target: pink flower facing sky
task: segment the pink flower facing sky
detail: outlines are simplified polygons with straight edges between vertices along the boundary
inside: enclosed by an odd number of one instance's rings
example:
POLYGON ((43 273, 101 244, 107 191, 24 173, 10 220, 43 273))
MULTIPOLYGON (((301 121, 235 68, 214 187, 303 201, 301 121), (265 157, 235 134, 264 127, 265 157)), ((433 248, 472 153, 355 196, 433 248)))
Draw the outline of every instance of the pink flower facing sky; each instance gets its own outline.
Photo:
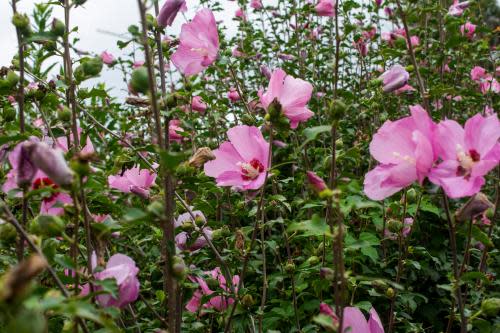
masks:
MULTIPOLYGON (((367 322, 364 314, 356 307, 345 307, 343 311, 343 329, 344 333, 384 333, 383 325, 376 310, 372 307, 369 312, 369 318, 367 322)), ((339 322, 339 319, 330 306, 324 303, 320 303, 320 313, 331 317, 334 326, 338 326, 339 322)))
POLYGON ((212 152, 217 158, 204 164, 204 171, 207 176, 215 178, 218 186, 232 186, 239 189, 246 190, 252 190, 259 189, 264 183, 268 167, 269 153, 270 145, 263 137, 258 127, 242 125, 229 129, 227 133, 229 140, 221 144, 219 148, 212 152))
POLYGON ((484 175, 497 166, 500 160, 500 145, 497 141, 500 137, 500 125, 496 114, 486 117, 478 114, 466 121, 464 128, 452 120, 443 120, 437 127, 435 139, 442 162, 431 171, 429 178, 433 183, 442 186, 447 195, 452 198, 458 198, 472 195, 480 191, 485 182, 484 175))
POLYGON ((108 65, 112 65, 115 61, 115 60, 114 56, 110 53, 106 51, 103 51, 100 56, 104 64, 108 65))
MULTIPOLYGON (((113 298, 111 295, 105 294, 98 295, 96 298, 99 304, 104 307, 115 307, 122 308, 133 302, 138 298, 140 287, 140 283, 137 277, 139 271, 133 259, 123 254, 114 254, 109 260, 104 270, 94 274, 95 279, 98 280, 115 279, 118 287, 118 298, 113 298)), ((82 288, 81 296, 84 296, 90 293, 90 286, 86 283, 82 288)), ((95 263, 93 263, 92 268, 95 268, 95 263)))
POLYGON ((121 175, 112 175, 108 177, 108 183, 111 188, 117 189, 125 193, 133 193, 145 199, 149 198, 149 191, 150 187, 154 184, 156 178, 156 174, 146 169, 142 169, 142 170, 138 167, 134 167, 127 170, 121 175))
MULTIPOLYGON (((197 283, 201 287, 195 291, 192 297, 186 305, 186 309, 190 312, 195 313, 201 308, 211 308, 220 311, 224 311, 230 305, 234 303, 234 299, 231 297, 223 295, 219 295, 212 297, 205 303, 201 304, 202 297, 211 295, 215 292, 209 288, 206 281, 201 277, 194 277, 190 276, 189 279, 193 282, 197 283)), ((218 267, 210 271, 204 273, 209 276, 207 277, 217 280, 219 284, 219 288, 227 293, 231 293, 231 287, 227 286, 226 280, 221 272, 220 268, 218 267)), ((232 279, 232 284, 236 292, 239 282, 239 275, 234 275, 232 279)))
POLYGON ((171 59, 175 66, 186 76, 191 76, 199 73, 214 62, 217 57, 219 49, 219 38, 215 18, 212 12, 208 9, 202 9, 197 13, 192 21, 182 25, 180 37, 180 44, 176 52, 172 55, 171 59))
POLYGON ((287 74, 283 70, 278 68, 273 72, 266 92, 259 91, 260 100, 265 109, 267 110, 269 106, 275 99, 280 103, 283 113, 290 121, 290 125, 293 130, 297 127, 299 122, 305 121, 314 115, 314 113, 306 107, 311 98, 313 87, 310 83, 301 79, 297 79, 287 74))
POLYGON ((395 121, 386 121, 374 136, 370 144, 370 154, 381 164, 366 174, 364 182, 364 192, 371 200, 381 200, 392 195, 417 180, 421 183, 426 177, 437 158, 436 150, 434 147, 433 138, 436 126, 425 110, 420 105, 410 107, 411 115, 395 121))
POLYGON ((336 2, 333 0, 319 0, 319 1, 315 7, 315 8, 317 15, 322 16, 333 17, 335 14, 335 8, 336 2))

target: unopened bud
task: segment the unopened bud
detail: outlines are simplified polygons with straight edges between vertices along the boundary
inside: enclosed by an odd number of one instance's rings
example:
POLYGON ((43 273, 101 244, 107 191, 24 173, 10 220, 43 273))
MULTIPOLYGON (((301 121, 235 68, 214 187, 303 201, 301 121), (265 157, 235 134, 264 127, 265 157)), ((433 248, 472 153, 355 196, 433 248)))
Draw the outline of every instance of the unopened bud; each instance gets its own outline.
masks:
POLYGON ((64 23, 58 19, 56 18, 53 19, 51 26, 51 30, 53 34, 59 37, 61 37, 65 34, 65 30, 66 28, 64 23))
POLYGON ((481 312, 485 315, 489 317, 495 317, 499 314, 500 310, 500 298, 490 298, 482 301, 481 308, 481 312))
POLYGON ((130 85, 134 92, 146 94, 149 90, 150 89, 149 85, 149 81, 148 72, 146 68, 147 67, 141 66, 133 71, 131 77, 130 85))
POLYGON ((196 168, 200 168, 207 162, 215 159, 216 157, 210 149, 211 148, 205 147, 200 147, 195 153, 189 160, 188 163, 191 166, 196 168))
POLYGON ((469 199, 456 213, 456 219, 461 222, 468 221, 479 215, 483 213, 494 206, 489 200, 483 193, 479 192, 469 199))
POLYGON ((187 269, 184 261, 181 257, 177 256, 174 256, 172 260, 172 271, 175 277, 181 279, 185 277, 187 273, 187 269))
POLYGON ((253 304, 254 306, 254 300, 252 296, 253 295, 247 294, 242 297, 241 302, 247 308, 252 306, 253 304))
POLYGON ((285 271, 290 274, 294 273, 295 269, 295 265, 293 261, 291 260, 289 260, 285 266, 285 271))
POLYGON ((41 170, 53 181, 58 185, 62 187, 68 187, 73 181, 73 173, 67 164, 62 151, 58 149, 54 149, 43 142, 28 142, 24 143, 23 147, 27 152, 30 161, 35 166, 41 170))
POLYGON ((393 288, 389 287, 390 288, 387 288, 385 295, 389 298, 393 298, 395 296, 395 292, 393 288))
POLYGON ((331 103, 329 103, 329 114, 332 121, 337 121, 343 118, 347 110, 347 106, 346 105, 342 100, 338 99, 331 101, 331 103))

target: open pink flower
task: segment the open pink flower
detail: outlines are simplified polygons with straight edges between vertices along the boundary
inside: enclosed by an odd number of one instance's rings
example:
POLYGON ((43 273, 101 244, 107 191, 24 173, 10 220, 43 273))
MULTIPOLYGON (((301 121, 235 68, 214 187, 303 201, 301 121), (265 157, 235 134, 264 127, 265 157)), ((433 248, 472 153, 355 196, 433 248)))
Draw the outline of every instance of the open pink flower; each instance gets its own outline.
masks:
POLYGON ((177 15, 179 11, 183 11, 187 10, 185 0, 167 0, 162 7, 159 14, 157 18, 158 25, 161 27, 171 26, 177 15))
POLYGON ((460 26, 460 30, 461 34, 465 36, 470 39, 473 39, 475 33, 476 27, 477 26, 473 24, 470 22, 466 22, 464 25, 460 26))
POLYGON ((430 171, 437 156, 433 141, 433 137, 436 126, 425 110, 420 105, 410 107, 411 115, 393 122, 387 120, 374 136, 370 145, 370 153, 381 164, 366 174, 364 182, 364 192, 371 200, 382 200, 418 180, 421 184, 430 171))
POLYGON ((335 8, 336 2, 333 0, 320 0, 316 6, 315 7, 315 8, 317 15, 322 16, 333 17, 335 14, 335 8))
MULTIPOLYGON (((68 146, 68 139, 66 136, 62 136, 57 138, 56 146, 61 149, 66 153, 69 151, 68 146)), ((86 138, 85 146, 82 148, 81 153, 87 154, 91 154, 95 152, 95 150, 92 142, 89 135, 86 138)), ((72 146, 74 139, 72 134, 70 131, 69 138, 70 143, 72 146)), ((82 129, 78 127, 78 138, 80 139, 81 137, 82 129)))
MULTIPOLYGON (((115 298, 108 294, 101 294, 96 297, 99 304, 104 307, 114 307, 123 308, 137 299, 139 294, 140 284, 137 275, 139 271, 133 259, 123 254, 114 254, 109 260, 104 270, 100 272, 94 273, 95 280, 115 279, 118 287, 118 298, 115 298)), ((90 286, 87 284, 82 287, 81 295, 84 296, 90 292, 90 286)), ((93 264, 93 269, 95 268, 95 264, 93 264)), ((99 288, 94 287, 98 290, 99 288)))
POLYGON ((103 51, 100 56, 104 64, 108 65, 112 65, 115 61, 115 60, 114 56, 110 53, 106 51, 103 51))
POLYGON ((438 124, 436 132, 436 142, 442 162, 430 172, 429 178, 433 183, 442 186, 447 195, 452 198, 458 198, 472 195, 480 191, 485 182, 484 175, 497 166, 500 160, 500 145, 497 141, 500 137, 500 126, 497 115, 493 115, 486 117, 478 114, 466 121, 464 129, 454 120, 445 120, 438 124))
POLYGON ((266 110, 275 99, 280 103, 283 114, 290 120, 290 125, 292 129, 296 128, 299 122, 305 121, 314 115, 314 113, 306 107, 312 95, 313 86, 308 82, 301 79, 297 79, 287 74, 281 69, 276 69, 272 74, 267 91, 265 93, 259 92, 260 101, 266 110))
POLYGON ((398 64, 396 64, 382 74, 379 78, 383 83, 383 91, 387 93, 394 91, 406 85, 409 79, 409 73, 405 69, 405 68, 398 64))
MULTIPOLYGON (((234 298, 227 296, 219 295, 211 297, 205 304, 201 304, 201 300, 203 296, 211 296, 215 291, 211 290, 204 279, 201 277, 191 277, 190 275, 189 279, 197 284, 201 287, 197 290, 196 290, 189 302, 186 305, 186 309, 190 312, 194 313, 198 311, 201 305, 204 308, 211 308, 220 311, 227 310, 228 306, 234 303, 234 298)), ((217 280, 219 284, 219 288, 223 291, 227 293, 231 292, 231 287, 227 286, 226 280, 219 267, 218 267, 210 271, 204 273, 209 276, 207 277, 217 280)), ((234 275, 232 279, 233 288, 237 291, 237 287, 239 283, 239 275, 234 275)))
POLYGON ((71 196, 69 194, 61 192, 57 192, 48 198, 44 198, 41 203, 40 210, 40 214, 45 215, 51 215, 60 216, 64 215, 64 205, 72 205, 73 203, 71 196))
POLYGON ((452 16, 461 16, 466 8, 468 8, 470 2, 468 1, 459 2, 459 0, 454 0, 453 4, 449 7, 449 9, 448 14, 452 16))
POLYGON ((208 9, 203 9, 198 12, 190 23, 186 23, 182 25, 180 37, 180 44, 176 52, 172 55, 171 59, 174 64, 184 75, 189 76, 195 75, 213 63, 217 57, 219 49, 219 38, 215 18, 212 12, 208 9))
MULTIPOLYGON (((343 333, 384 333, 383 325, 375 309, 372 307, 369 312, 370 316, 367 322, 363 313, 356 307, 345 307, 343 311, 343 333)), ((333 326, 339 327, 339 319, 330 306, 324 303, 320 303, 320 313, 331 317, 333 326)))
MULTIPOLYGON (((175 238, 175 242, 177 247, 181 250, 194 252, 206 246, 208 243, 205 237, 201 233, 195 240, 191 233, 185 232, 184 231, 177 234, 175 238)), ((193 221, 190 213, 187 212, 180 215, 175 221, 174 227, 177 228, 181 226, 185 223, 195 223, 198 221, 193 221)), ((198 210, 192 211, 192 212, 196 219, 206 222, 206 218, 202 212, 198 210)), ((213 239, 212 238, 212 229, 209 227, 203 227, 202 231, 209 240, 213 239)))
POLYGON ((229 140, 221 144, 219 148, 213 151, 216 159, 205 163, 204 170, 206 175, 215 178, 218 186, 233 186, 245 190, 254 190, 260 188, 264 183, 268 167, 269 153, 270 146, 263 137, 259 129, 253 126, 240 125, 229 129, 227 133, 229 140))
POLYGON ((490 92, 496 93, 500 93, 500 85, 498 82, 491 74, 487 73, 485 69, 479 66, 475 66, 471 71, 470 75, 472 80, 478 83, 482 94, 486 94, 490 92))
POLYGON ((191 104, 192 110, 196 111, 202 114, 204 114, 207 108, 207 105, 206 105, 201 97, 202 96, 193 96, 191 104))
POLYGON ((111 188, 117 189, 125 193, 133 193, 145 199, 149 197, 149 191, 150 187, 154 184, 156 178, 156 174, 151 172, 146 169, 142 169, 142 170, 138 167, 134 167, 127 170, 121 175, 112 175, 108 177, 108 183, 111 188))

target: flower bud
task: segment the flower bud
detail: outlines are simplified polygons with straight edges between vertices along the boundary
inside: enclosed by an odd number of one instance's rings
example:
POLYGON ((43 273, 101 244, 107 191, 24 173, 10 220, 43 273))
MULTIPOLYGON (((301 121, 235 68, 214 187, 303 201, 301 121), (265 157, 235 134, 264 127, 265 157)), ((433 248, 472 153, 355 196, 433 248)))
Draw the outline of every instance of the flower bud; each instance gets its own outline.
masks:
POLYGON ((241 304, 248 308, 249 307, 251 307, 255 303, 253 298, 252 295, 248 294, 247 294, 243 296, 241 300, 241 304))
POLYGON ((17 185, 21 188, 31 185, 31 184, 36 173, 38 168, 33 163, 28 150, 25 146, 30 143, 21 143, 21 147, 19 155, 18 166, 18 174, 16 179, 17 185))
POLYGON ((386 289, 385 295, 389 298, 393 298, 395 296, 395 292, 393 288, 390 287, 386 289))
POLYGON ((334 279, 334 272, 331 268, 325 267, 321 267, 320 270, 320 276, 321 278, 329 281, 333 281, 334 279))
POLYGON ((403 224, 398 220, 394 219, 389 219, 387 222, 387 226, 388 230, 394 233, 399 233, 399 231, 403 228, 403 224))
POLYGON ((13 71, 8 71, 7 75, 6 76, 6 80, 10 87, 13 87, 17 85, 19 81, 19 76, 13 71))
POLYGON ((130 85, 134 92, 146 94, 149 90, 150 89, 149 85, 149 81, 148 72, 146 68, 147 67, 141 66, 133 71, 131 77, 130 85))
POLYGON ((347 110, 347 106, 346 105, 342 100, 338 99, 334 100, 329 103, 329 113, 331 120, 336 121, 337 121, 343 118, 347 110))
POLYGON ((71 120, 71 116, 72 114, 70 109, 66 106, 60 106, 57 110, 57 115, 58 119, 64 122, 68 122, 71 120))
POLYGON ((33 165, 41 170, 53 181, 59 186, 64 187, 71 185, 73 181, 73 173, 66 163, 62 150, 50 148, 46 143, 40 142, 28 142, 23 144, 23 149, 26 150, 29 159, 33 165))
POLYGON ((185 277, 187 273, 187 268, 184 261, 181 257, 175 255, 172 259, 172 271, 175 277, 179 279, 181 279, 185 277))
POLYGON ((0 220, 0 240, 7 242, 15 240, 17 235, 16 229, 9 223, 4 222, 6 221, 0 220))
POLYGON ((289 260, 285 266, 285 271, 290 274, 294 273, 295 269, 295 265, 293 261, 291 260, 289 260))
POLYGON ((66 27, 64 23, 58 19, 56 18, 54 18, 51 25, 51 32, 56 36, 60 37, 64 36, 66 27))
POLYGON ((490 202, 486 195, 480 192, 470 198, 456 213, 456 220, 461 222, 468 221, 479 215, 483 214, 487 210, 494 207, 493 203, 490 202))
POLYGON ((277 118, 281 115, 282 111, 282 107, 280 103, 276 97, 270 104, 268 108, 268 114, 270 115, 271 119, 272 120, 277 118))
POLYGON ((306 173, 308 181, 312 188, 318 193, 322 192, 323 190, 327 189, 327 186, 323 179, 321 178, 315 173, 311 171, 307 171, 306 173))
POLYGON ((12 23, 15 27, 19 29, 23 35, 28 35, 31 33, 31 29, 29 17, 25 14, 15 13, 12 19, 12 23))
POLYGON ((15 120, 16 118, 16 110, 10 104, 6 104, 3 106, 2 117, 5 122, 11 122, 15 120))
POLYGON ((216 158, 212 151, 207 147, 200 147, 195 153, 189 160, 188 163, 191 166, 196 168, 200 168, 207 162, 215 159, 216 158))
POLYGON ((210 277, 205 280, 209 289, 214 290, 218 288, 219 286, 219 281, 217 279, 210 277))
POLYGON ((307 261, 310 265, 314 265, 318 264, 320 260, 319 259, 317 256, 312 256, 310 257, 309 257, 307 261))
POLYGON ((42 234, 51 237, 59 236, 66 227, 64 221, 60 218, 56 216, 50 215, 39 215, 36 220, 37 225, 38 223, 39 230, 42 234))
POLYGON ((103 67, 103 62, 101 58, 99 57, 93 57, 95 58, 85 59, 85 60, 82 64, 83 71, 86 77, 93 77, 98 75, 101 71, 103 67))
POLYGON ((500 310, 500 298, 490 298, 482 301, 481 306, 481 310, 483 314, 489 317, 495 317, 499 314, 500 310))

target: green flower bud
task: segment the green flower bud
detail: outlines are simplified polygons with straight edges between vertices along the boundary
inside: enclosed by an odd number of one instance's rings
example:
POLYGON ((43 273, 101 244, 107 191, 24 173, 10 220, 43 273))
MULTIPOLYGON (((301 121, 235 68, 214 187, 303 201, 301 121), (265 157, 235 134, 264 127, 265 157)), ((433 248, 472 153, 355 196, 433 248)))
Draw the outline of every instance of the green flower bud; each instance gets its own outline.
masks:
POLYGON ((347 110, 347 106, 342 100, 338 99, 334 100, 329 103, 329 113, 331 120, 336 121, 337 121, 343 118, 347 110))
POLYGON ((74 70, 73 75, 74 73, 74 77, 77 82, 81 82, 85 80, 86 79, 84 71, 82 66, 79 66, 74 70))
POLYGON ((16 111, 13 106, 9 104, 5 104, 3 108, 2 116, 5 122, 11 122, 15 120, 16 118, 16 111))
POLYGON ((248 294, 247 294, 243 296, 241 300, 241 304, 248 308, 249 307, 251 307, 255 303, 253 298, 252 295, 248 294))
POLYGON ((407 190, 406 195, 408 204, 409 203, 415 203, 417 198, 417 193, 415 189, 414 188, 410 188, 412 189, 407 190))
POLYGON ((268 114, 270 115, 271 119, 275 119, 279 117, 282 113, 282 107, 276 97, 271 103, 268 108, 268 114))
POLYGON ((181 257, 175 255, 172 259, 172 271, 174 276, 179 279, 183 279, 186 276, 187 272, 187 268, 184 261, 181 257))
POLYGON ((412 72, 414 71, 414 67, 413 65, 409 65, 405 67, 406 71, 408 72, 412 72))
POLYGON ((11 88, 17 85, 19 81, 19 76, 13 71, 8 71, 6 78, 6 80, 11 88))
POLYGON ((149 90, 150 89, 149 84, 149 79, 148 72, 146 68, 147 67, 139 67, 132 72, 130 84, 132 89, 136 92, 146 94, 149 90))
POLYGON ((8 242, 15 240, 17 235, 16 230, 11 224, 6 222, 2 220, 0 220, 0 240, 8 242))
POLYGON ((13 17, 12 20, 12 24, 17 28, 25 35, 29 34, 30 31, 31 33, 31 29, 29 17, 25 14, 16 13, 13 17))
POLYGON ((402 225, 401 221, 394 219, 389 219, 387 222, 387 226, 389 230, 390 231, 394 233, 399 233, 399 232, 403 227, 403 223, 402 225))
POLYGON ((490 298, 482 301, 481 308, 482 313, 486 316, 491 317, 496 317, 500 312, 500 298, 490 298))
POLYGON ((395 292, 393 288, 390 287, 386 289, 385 295, 389 298, 393 298, 395 296, 395 292))
POLYGON ((312 256, 308 258, 307 262, 311 265, 315 265, 319 263, 320 259, 316 256, 312 256))
POLYGON ((59 236, 64 229, 65 229, 65 225, 64 221, 60 218, 56 216, 50 215, 39 215, 36 221, 39 227, 41 234, 51 237, 55 236, 59 236))
POLYGON ((60 37, 64 36, 66 27, 64 23, 56 18, 52 21, 51 29, 52 33, 57 36, 60 37))
POLYGON ((86 77, 93 77, 98 75, 101 71, 103 67, 103 62, 101 58, 99 57, 93 57, 95 58, 85 59, 82 64, 83 71, 86 77))
POLYGON ((66 106, 62 106, 57 109, 57 115, 58 119, 64 122, 69 122, 71 119, 72 113, 70 109, 66 106))
POLYGON ((295 264, 290 260, 285 266, 285 271, 290 274, 292 274, 295 270, 295 264))
POLYGON ((212 238, 215 242, 217 240, 222 239, 223 235, 223 233, 222 229, 217 229, 212 231, 212 238))

